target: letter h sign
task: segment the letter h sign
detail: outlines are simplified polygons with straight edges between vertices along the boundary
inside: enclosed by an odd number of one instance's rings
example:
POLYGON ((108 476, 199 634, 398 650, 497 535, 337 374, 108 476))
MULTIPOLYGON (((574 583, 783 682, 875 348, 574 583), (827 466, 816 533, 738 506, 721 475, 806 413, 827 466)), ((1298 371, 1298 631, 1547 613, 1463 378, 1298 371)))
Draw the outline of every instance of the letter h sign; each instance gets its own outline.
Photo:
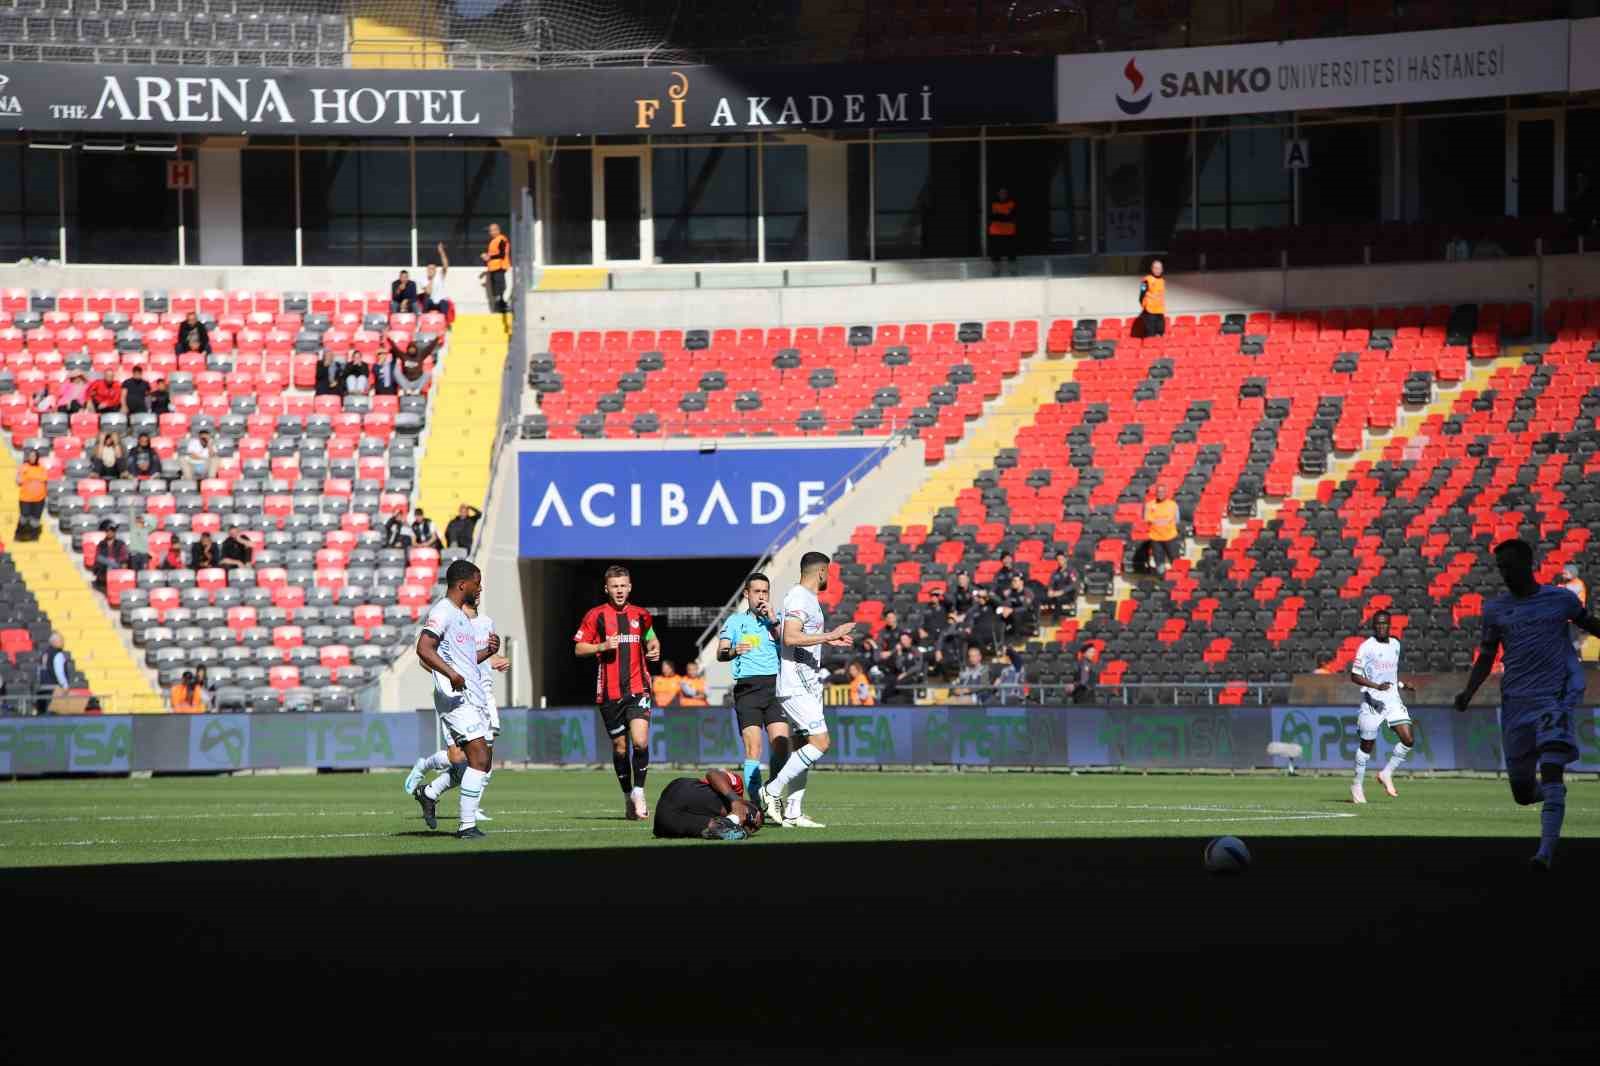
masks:
POLYGON ((169 190, 180 190, 187 191, 194 190, 196 186, 195 162, 191 160, 168 160, 166 185, 169 190))

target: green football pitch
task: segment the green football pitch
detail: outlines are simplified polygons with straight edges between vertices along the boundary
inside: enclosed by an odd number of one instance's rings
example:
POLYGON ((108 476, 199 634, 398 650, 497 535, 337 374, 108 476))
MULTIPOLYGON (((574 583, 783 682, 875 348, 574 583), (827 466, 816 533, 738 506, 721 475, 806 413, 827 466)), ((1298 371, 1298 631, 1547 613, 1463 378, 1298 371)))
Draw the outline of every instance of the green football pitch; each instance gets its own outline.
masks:
MULTIPOLYGON (((934 840, 1055 839, 1282 837, 1539 837, 1538 807, 1517 808, 1504 781, 1401 777, 1399 798, 1389 798, 1369 773, 1366 807, 1352 806, 1345 775, 1296 777, 1031 773, 815 773, 806 798, 808 813, 827 824, 826 830, 767 830, 748 842, 733 844, 654 840, 648 825, 625 821, 615 779, 604 770, 506 770, 496 773, 485 795, 488 839, 467 844, 453 839, 457 810, 453 794, 441 801, 438 832, 427 832, 399 773, 19 781, 0 785, 0 868, 143 862, 432 855, 479 851, 653 847, 758 848, 796 844, 934 840)), ((1588 779, 1572 782, 1565 837, 1600 837, 1600 786, 1588 779)), ((651 800, 680 772, 655 770, 649 779, 651 800)))

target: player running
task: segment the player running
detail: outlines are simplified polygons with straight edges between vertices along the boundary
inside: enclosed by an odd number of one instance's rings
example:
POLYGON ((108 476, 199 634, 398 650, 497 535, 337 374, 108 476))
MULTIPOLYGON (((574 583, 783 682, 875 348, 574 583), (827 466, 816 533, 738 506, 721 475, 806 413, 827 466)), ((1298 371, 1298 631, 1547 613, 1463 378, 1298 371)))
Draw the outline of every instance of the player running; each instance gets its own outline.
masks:
POLYGON ((1560 587, 1539 585, 1534 576, 1534 549, 1521 539, 1501 541, 1494 549, 1495 562, 1510 594, 1496 598, 1484 607, 1482 640, 1466 687, 1455 699, 1456 710, 1463 713, 1492 670, 1498 650, 1504 648, 1504 671, 1501 681, 1500 721, 1503 752, 1514 801, 1525 806, 1542 801, 1540 846, 1529 863, 1536 870, 1549 870, 1563 823, 1566 801, 1564 767, 1579 757, 1574 715, 1586 687, 1581 663, 1572 645, 1569 625, 1600 637, 1600 623, 1587 611, 1574 593, 1560 587))
POLYGON ((694 838, 730 841, 742 840, 758 831, 762 824, 761 810, 747 800, 738 774, 712 769, 702 779, 681 778, 673 780, 658 798, 653 829, 654 836, 662 838, 694 838))
MULTIPOLYGON (((507 670, 510 664, 508 659, 497 654, 500 642, 491 619, 469 604, 464 609, 473 626, 486 701, 490 730, 487 741, 492 756, 494 741, 500 731, 500 720, 494 696, 493 673, 507 670)), ((458 747, 451 743, 432 754, 418 759, 405 779, 404 788, 407 794, 413 794, 427 772, 436 772, 440 775, 428 783, 424 793, 436 803, 447 790, 458 785, 467 766, 466 757, 458 747)), ((489 822, 493 820, 480 806, 477 817, 480 822, 489 822)), ((485 785, 492 776, 492 767, 485 779, 485 785)))
MULTIPOLYGON (((465 608, 478 603, 483 578, 478 567, 463 559, 451 564, 445 575, 447 594, 430 609, 416 645, 417 657, 435 676, 435 711, 440 715, 454 745, 465 755, 467 765, 460 778, 461 795, 458 839, 477 839, 486 835, 477 827, 479 805, 491 765, 489 745, 490 727, 483 675, 480 668, 477 638, 465 608)), ((424 821, 430 829, 436 828, 436 801, 421 786, 412 793, 422 807, 424 821)), ((488 654, 498 651, 498 637, 490 634, 488 654)))
POLYGON ((1395 731, 1398 741, 1385 767, 1377 773, 1377 779, 1390 797, 1397 796, 1392 774, 1405 762, 1414 744, 1412 721, 1398 691, 1405 687, 1397 674, 1401 649, 1400 640, 1390 637, 1391 617, 1388 611, 1380 610, 1372 617, 1373 634, 1361 644, 1350 669, 1350 679, 1362 689, 1362 704, 1358 710, 1357 725, 1360 739, 1351 789, 1352 803, 1365 804, 1363 781, 1368 762, 1373 754, 1380 728, 1385 722, 1395 731))
POLYGON ((830 742, 823 707, 823 678, 820 645, 849 646, 853 621, 827 631, 817 593, 827 588, 829 556, 813 551, 802 556, 800 583, 789 590, 783 599, 780 660, 776 690, 786 716, 796 729, 808 735, 806 744, 790 754, 780 771, 758 793, 767 821, 779 826, 792 825, 803 828, 825 828, 799 811, 810 767, 826 753, 830 742), (784 803, 790 798, 796 817, 790 822, 784 803))
POLYGON ((745 588, 746 609, 730 616, 719 634, 718 661, 733 661, 735 710, 746 753, 742 774, 744 795, 754 795, 760 787, 763 729, 769 738, 770 774, 776 776, 786 761, 790 750, 789 728, 777 695, 778 653, 778 620, 773 617, 770 605, 770 583, 764 574, 754 573, 747 580, 745 588))
POLYGON ((606 730, 612 741, 614 769, 625 798, 624 814, 627 820, 645 820, 650 813, 643 793, 649 761, 649 729, 652 710, 650 674, 644 660, 659 661, 661 650, 649 612, 630 603, 631 577, 627 568, 613 564, 604 573, 604 588, 607 601, 586 612, 574 636, 577 657, 598 656, 596 699, 606 730))

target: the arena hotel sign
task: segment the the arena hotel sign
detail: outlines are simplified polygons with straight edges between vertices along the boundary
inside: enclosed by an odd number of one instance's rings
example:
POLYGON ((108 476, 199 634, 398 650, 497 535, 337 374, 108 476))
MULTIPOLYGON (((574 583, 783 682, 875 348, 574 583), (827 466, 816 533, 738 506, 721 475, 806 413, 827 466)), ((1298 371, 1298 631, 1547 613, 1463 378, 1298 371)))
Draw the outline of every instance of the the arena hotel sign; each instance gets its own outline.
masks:
POLYGON ((1062 56, 1057 58, 1057 120, 1064 123, 1097 122, 1340 108, 1568 91, 1569 22, 1564 20, 1372 36, 1299 40, 1234 46, 1062 56))

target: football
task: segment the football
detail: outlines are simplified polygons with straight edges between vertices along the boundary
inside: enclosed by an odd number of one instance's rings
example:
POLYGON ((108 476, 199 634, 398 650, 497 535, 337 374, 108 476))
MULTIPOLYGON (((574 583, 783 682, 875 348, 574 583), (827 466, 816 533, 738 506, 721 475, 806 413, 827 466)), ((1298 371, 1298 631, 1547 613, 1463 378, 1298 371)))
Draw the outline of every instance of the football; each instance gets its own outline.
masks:
POLYGON ((1219 875, 1238 875, 1247 870, 1251 863, 1251 854, 1242 840, 1231 836, 1213 838, 1206 846, 1204 852, 1204 864, 1208 872, 1219 875))

